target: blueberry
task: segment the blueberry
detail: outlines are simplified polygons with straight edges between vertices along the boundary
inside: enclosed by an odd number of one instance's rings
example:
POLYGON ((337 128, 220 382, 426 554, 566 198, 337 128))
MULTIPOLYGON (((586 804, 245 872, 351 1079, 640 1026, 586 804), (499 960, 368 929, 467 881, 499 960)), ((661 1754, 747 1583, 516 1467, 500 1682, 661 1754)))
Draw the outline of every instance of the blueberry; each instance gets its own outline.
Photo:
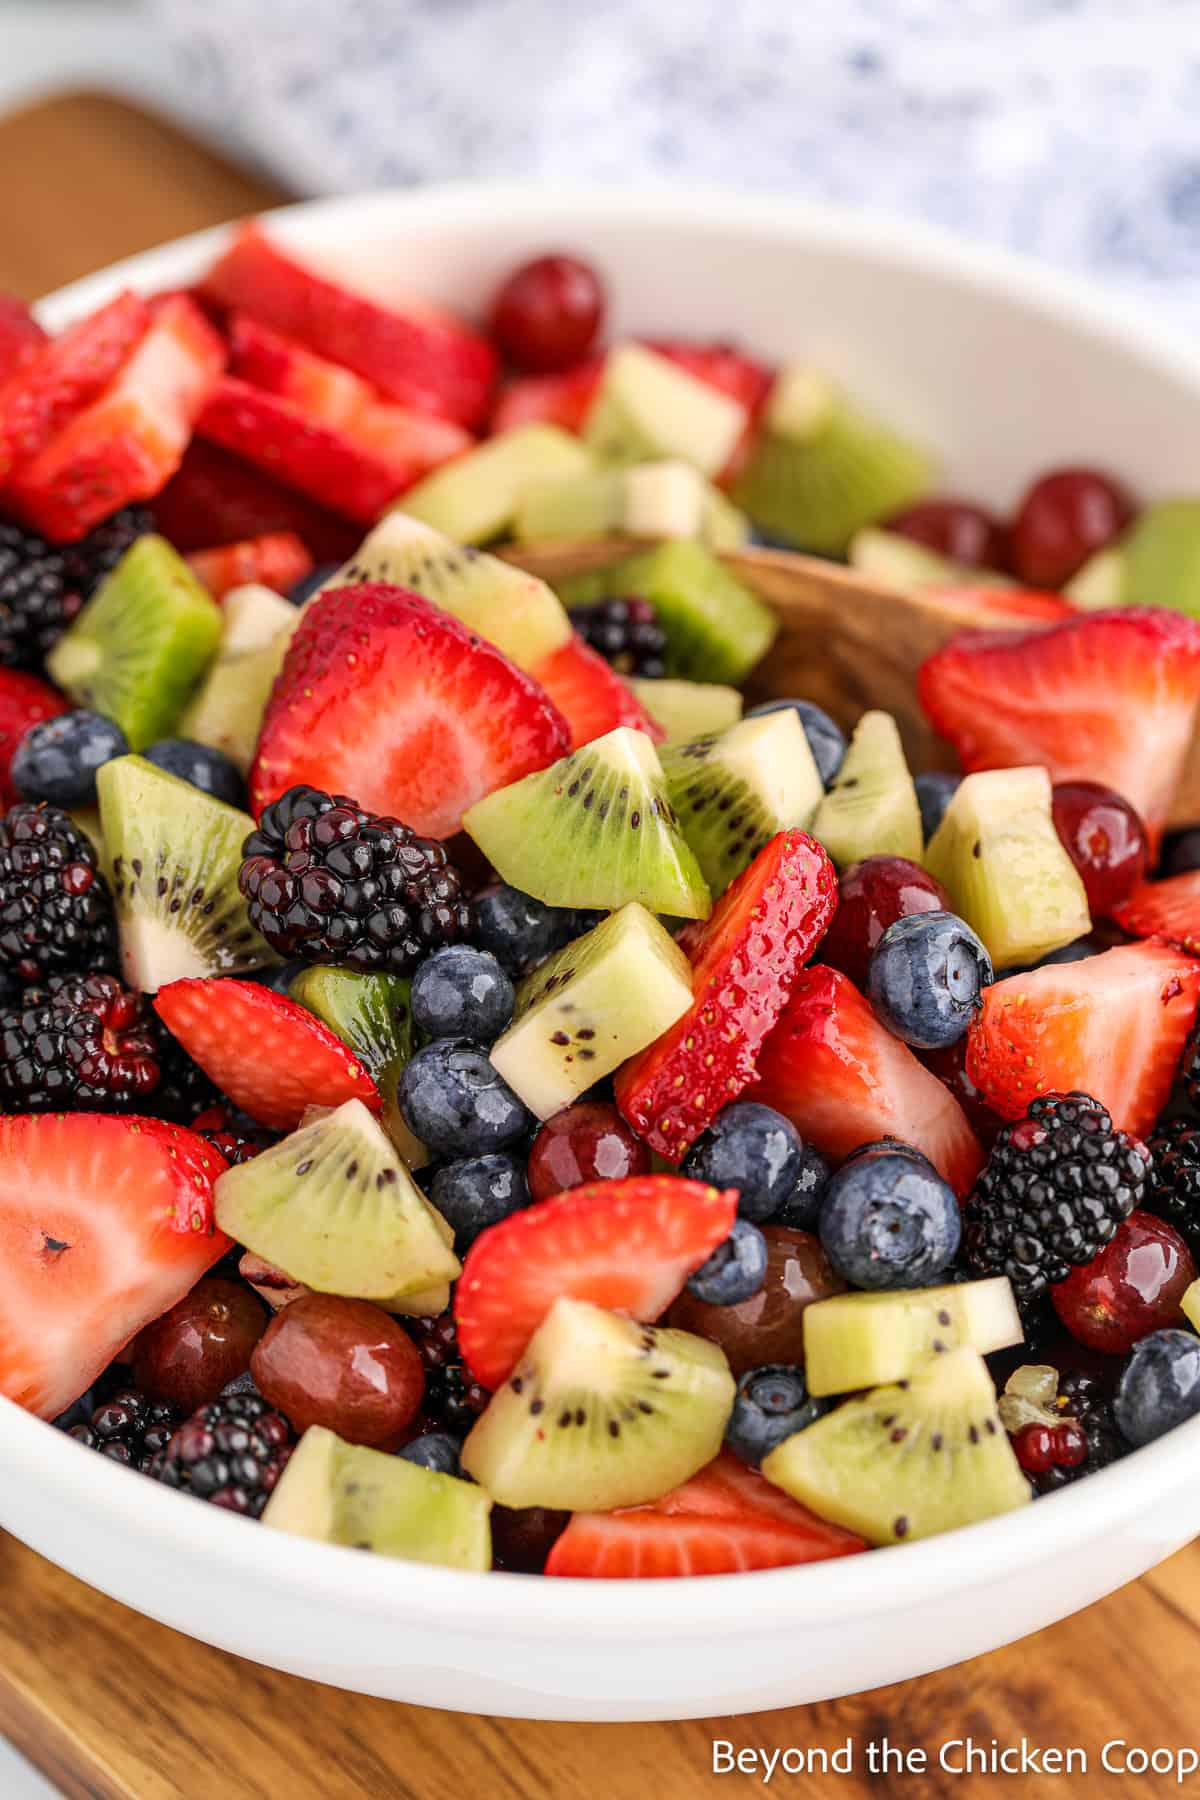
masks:
POLYGON ((494 955, 503 968, 514 977, 527 973, 587 928, 573 909, 550 907, 506 883, 495 883, 476 895, 476 937, 481 947, 494 955))
POLYGON ((960 1209, 955 1194, 926 1161, 901 1149, 880 1150, 853 1158, 830 1178, 819 1217, 820 1240, 833 1267, 853 1286, 865 1289, 917 1288, 933 1284, 954 1259, 961 1239, 960 1209))
POLYGON ((52 1420, 54 1427, 64 1432, 69 1432, 78 1425, 88 1425, 98 1403, 94 1389, 89 1388, 63 1412, 52 1420))
POLYGON ((811 702, 803 700, 784 699, 764 703, 752 708, 747 716, 754 717, 790 708, 797 712, 809 743, 822 782, 827 788, 838 772, 846 754, 847 742, 843 732, 822 708, 811 702))
POLYGON ((896 920, 883 932, 870 957, 867 991, 875 1012, 893 1034, 918 1049, 938 1049, 958 1042, 982 1004, 982 989, 993 981, 993 968, 985 946, 968 925, 951 912, 936 911, 909 915, 896 920))
POLYGON ((402 1072, 398 1087, 398 1100, 403 1119, 415 1136, 438 1155, 474 1156, 501 1149, 521 1136, 531 1125, 531 1115, 490 1062, 487 1047, 464 1038, 438 1038, 418 1052, 402 1072))
POLYGON ((725 1443, 741 1461, 755 1467, 784 1440, 812 1424, 829 1410, 830 1402, 809 1397, 803 1370, 794 1366, 773 1363, 749 1370, 739 1379, 732 1411, 725 1431, 725 1443))
POLYGON ((308 965, 300 961, 293 961, 268 966, 248 974, 245 978, 285 997, 292 982, 308 965))
POLYGON ((736 1305, 750 1298, 761 1289, 766 1275, 768 1259, 767 1243, 761 1231, 747 1219, 737 1218, 730 1234, 689 1278, 686 1285, 694 1297, 708 1305, 723 1306, 736 1305))
POLYGON ((460 1466, 461 1441, 451 1434, 443 1432, 428 1432, 412 1440, 397 1452, 399 1457, 419 1467, 446 1475, 460 1476, 460 1466))
POLYGON ((726 1107, 695 1143, 682 1164, 682 1174, 721 1188, 736 1187, 739 1191, 739 1215, 759 1223, 770 1218, 792 1194, 802 1169, 805 1147, 799 1133, 786 1117, 761 1103, 739 1101, 726 1107))
POLYGON ((1152 1333, 1135 1345, 1123 1372, 1114 1402, 1117 1425, 1125 1438, 1135 1446, 1144 1446, 1200 1413, 1200 1338, 1184 1330, 1168 1329, 1152 1333))
POLYGON ((232 806, 243 807, 246 797, 245 785, 240 771, 230 758, 220 751, 186 738, 168 738, 149 746, 143 753, 147 760, 176 777, 232 806))
POLYGON ((893 1136, 886 1136, 879 1139, 867 1141, 855 1147, 843 1161, 843 1168, 854 1160, 887 1152, 901 1154, 932 1169, 934 1165, 924 1153, 900 1139, 893 1136))
POLYGON ((526 1176, 524 1160, 510 1153, 492 1152, 441 1165, 434 1175, 430 1192, 432 1202, 454 1231, 456 1249, 465 1250, 485 1228, 529 1205, 531 1197, 526 1176))
POLYGON ((301 606, 308 600, 334 575, 338 572, 339 565, 334 563, 320 564, 295 583, 286 596, 293 605, 301 606))
POLYGON ((961 777, 948 773, 935 771, 918 775, 914 782, 919 805, 924 841, 928 843, 938 828, 953 796, 960 784, 961 777))
POLYGON ((1163 878, 1189 872, 1200 867, 1200 828, 1190 828, 1165 837, 1158 873, 1163 878))
POLYGON ((419 966, 412 980, 410 1004, 414 1022, 421 1031, 432 1037, 471 1036, 475 1041, 493 1042, 511 1023, 515 998, 513 984, 493 954, 464 945, 450 945, 435 952, 419 966))
POLYGON ((824 1158, 806 1143, 803 1147, 800 1171, 792 1191, 772 1217, 774 1224, 802 1230, 813 1230, 816 1226, 825 1189, 830 1177, 829 1167, 824 1158))
POLYGON ((96 771, 111 759, 127 754, 130 747, 122 730, 115 722, 95 712, 81 708, 31 726, 20 741, 11 762, 11 779, 24 800, 43 801, 62 807, 89 806, 96 803, 96 771))
POLYGON ((261 1397, 256 1383, 250 1371, 248 1369, 230 1381, 222 1388, 220 1398, 242 1395, 261 1397))

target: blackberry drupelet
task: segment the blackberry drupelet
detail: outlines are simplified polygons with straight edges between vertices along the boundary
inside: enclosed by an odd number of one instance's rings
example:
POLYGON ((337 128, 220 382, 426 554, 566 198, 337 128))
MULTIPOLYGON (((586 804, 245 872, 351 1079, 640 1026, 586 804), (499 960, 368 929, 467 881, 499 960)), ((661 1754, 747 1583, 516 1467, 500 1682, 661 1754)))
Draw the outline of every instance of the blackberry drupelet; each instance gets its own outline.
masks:
POLYGON ((1146 1210, 1167 1221, 1179 1232, 1195 1255, 1200 1259, 1200 1124, 1188 1119, 1178 1119, 1162 1123, 1147 1144, 1153 1162, 1144 1206, 1146 1210))
POLYGON ((123 1387, 93 1408, 88 1418, 62 1427, 69 1436, 109 1458, 146 1473, 155 1458, 165 1450, 182 1419, 182 1410, 169 1401, 154 1400, 137 1388, 123 1387))
POLYGON ((259 1518, 295 1447, 296 1435, 289 1421, 257 1393, 227 1393, 196 1412, 177 1429, 167 1445, 153 1459, 147 1472, 167 1486, 185 1491, 202 1500, 254 1518, 259 1518))
POLYGON ((161 1078, 160 1084, 146 1110, 155 1116, 191 1128, 198 1115, 217 1104, 221 1098, 220 1091, 205 1072, 191 1057, 168 1029, 156 1019, 159 1033, 161 1078))
POLYGON ((71 581, 87 599, 140 537, 157 531, 156 522, 151 512, 144 506, 130 505, 113 514, 76 543, 63 547, 63 555, 71 581))
POLYGON ((667 638, 649 601, 637 598, 610 598, 571 608, 569 616, 576 632, 621 675, 647 678, 664 677, 667 638))
POLYGON ((1085 1094, 1048 1094, 1032 1102, 1024 1119, 1004 1127, 964 1210, 966 1258, 977 1275, 1007 1274, 1020 1302, 1031 1300, 1066 1278, 1072 1267, 1090 1262, 1112 1238, 1120 1222, 1141 1205, 1150 1170, 1149 1155, 1138 1141, 1115 1129, 1105 1108, 1085 1094))
POLYGON ((408 973, 434 949, 469 938, 474 926, 474 910, 465 895, 463 879, 440 842, 421 838, 396 818, 371 814, 343 796, 334 796, 306 786, 295 786, 264 810, 258 828, 245 842, 239 883, 253 924, 284 957, 337 964, 363 972, 408 973))
POLYGON ((91 842, 64 811, 46 805, 21 802, 0 819, 0 966, 27 984, 64 971, 105 972, 116 968, 116 938, 112 902, 91 842))
POLYGON ((31 1112, 62 1110, 141 1112, 149 1110, 161 1079, 161 1033, 139 995, 126 991, 116 977, 108 974, 68 975, 52 975, 44 987, 28 987, 17 1002, 0 1012, 0 1109, 31 1112))
POLYGON ((61 636, 103 577, 109 573, 137 537, 154 528, 151 516, 144 508, 132 507, 114 515, 77 544, 56 546, 0 518, 0 665, 34 668, 61 636))
MULTIPOLYGON (((217 1103, 203 1110, 191 1119, 191 1128, 215 1147, 231 1166, 239 1166, 253 1159, 277 1140, 276 1134, 258 1126, 245 1115, 223 1103, 217 1103)), ((243 1256, 240 1248, 236 1251, 235 1262, 243 1256)))
POLYGON ((448 1311, 436 1319, 413 1318, 404 1321, 417 1346, 425 1371, 426 1382, 423 1411, 441 1427, 461 1434, 466 1432, 486 1407, 491 1396, 488 1390, 474 1380, 460 1356, 454 1315, 448 1311))

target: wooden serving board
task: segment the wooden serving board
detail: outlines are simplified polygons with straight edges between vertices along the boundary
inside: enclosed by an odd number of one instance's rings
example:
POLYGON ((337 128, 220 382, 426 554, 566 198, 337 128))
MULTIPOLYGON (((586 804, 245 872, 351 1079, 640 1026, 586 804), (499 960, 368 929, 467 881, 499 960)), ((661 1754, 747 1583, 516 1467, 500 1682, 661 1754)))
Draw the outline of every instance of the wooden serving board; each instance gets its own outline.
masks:
MULTIPOLYGON (((0 1729, 68 1795, 93 1800, 159 1800, 289 1796, 297 1800, 450 1800, 492 1792, 521 1800, 687 1800, 710 1789, 713 1738, 762 1751, 856 1745, 858 1774, 777 1774, 768 1791, 804 1799, 877 1793, 982 1800, 1004 1790, 1031 1800, 1127 1793, 1152 1800, 1180 1791, 1168 1776, 1131 1779, 1099 1772, 1100 1749, 1112 1737, 1155 1747, 1197 1742, 1194 1690, 1200 1675, 1200 1544, 1087 1613, 1010 1648, 938 1675, 844 1701, 737 1720, 627 1726, 546 1725, 442 1714, 349 1695, 273 1673, 190 1641, 111 1602, 0 1534, 0 1729), (961 1776, 937 1770, 939 1744, 968 1734, 978 1742, 1083 1748, 1092 1768, 1087 1776, 961 1776), (892 1741, 929 1751, 930 1772, 869 1779, 862 1766, 867 1742, 890 1734, 892 1741)), ((79 92, 31 107, 0 122, 0 286, 33 297, 127 254, 281 200, 279 189, 229 166, 167 125, 111 97, 79 92)), ((721 1792, 762 1793, 761 1773, 726 1776, 721 1792)))

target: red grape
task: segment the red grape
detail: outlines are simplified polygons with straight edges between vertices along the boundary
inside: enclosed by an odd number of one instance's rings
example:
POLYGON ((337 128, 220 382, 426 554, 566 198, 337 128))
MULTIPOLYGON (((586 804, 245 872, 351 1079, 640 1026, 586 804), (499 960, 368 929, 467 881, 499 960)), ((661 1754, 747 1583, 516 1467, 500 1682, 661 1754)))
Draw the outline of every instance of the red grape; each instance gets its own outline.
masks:
POLYGON ((250 1370, 262 1394, 302 1432, 312 1425, 322 1425, 349 1442, 376 1446, 398 1438, 418 1412, 424 1395, 424 1368, 414 1342, 395 1319, 369 1302, 312 1292, 277 1312, 254 1352, 250 1370))
POLYGON ((1053 816, 1056 829, 1085 886, 1090 913, 1097 918, 1109 915, 1145 875, 1148 864, 1148 840, 1143 822, 1133 807, 1118 793, 1097 783, 1080 781, 1057 784, 1053 790, 1053 816))
POLYGON ((767 1363, 803 1363, 803 1313, 808 1304, 847 1290, 845 1282, 832 1270, 818 1238, 812 1233, 770 1224, 761 1227, 768 1246, 768 1269, 762 1288, 748 1300, 732 1306, 716 1306, 700 1301, 686 1288, 672 1305, 666 1320, 671 1326, 703 1336, 724 1350, 735 1376, 767 1363))
POLYGON ((1010 530, 1011 567, 1020 579, 1035 588, 1056 589, 1065 584, 1094 553, 1104 548, 1120 535, 1134 514, 1130 497, 1113 479, 1096 469, 1068 468, 1048 472, 1032 484, 1021 501, 1010 530))
POLYGON ((174 1401, 189 1413, 215 1399, 227 1383, 247 1371, 253 1351, 266 1328, 268 1313, 250 1290, 241 1283, 216 1277, 205 1277, 169 1311, 140 1331, 131 1348, 135 1384, 153 1398, 174 1401))
POLYGON ((504 355, 517 366, 537 373, 566 369, 586 356, 599 331, 605 308, 605 295, 602 282, 592 266, 567 254, 547 254, 523 264, 509 276, 500 289, 493 304, 491 331, 504 355))
POLYGON ((1140 1210, 1121 1223, 1112 1241, 1090 1263, 1075 1270, 1050 1292, 1059 1319, 1078 1341, 1092 1349, 1112 1354, 1124 1354, 1149 1333, 1178 1324, 1182 1295, 1197 1276, 1196 1264, 1188 1247, 1170 1224, 1140 1210))
POLYGON ((528 1180, 533 1201, 538 1201, 591 1181, 617 1179, 650 1173, 650 1151, 634 1134, 614 1106, 601 1102, 580 1102, 563 1110, 544 1124, 535 1137, 528 1160, 528 1180))
POLYGON ((923 545, 951 561, 971 567, 1003 569, 1006 565, 1006 547, 1003 527, 989 512, 972 503, 947 497, 931 499, 917 504, 887 521, 887 528, 923 545))
POLYGON ((838 909, 818 952, 820 960, 842 971, 861 989, 865 989, 871 953, 888 926, 900 918, 915 913, 951 909, 949 898, 939 883, 916 864, 894 855, 871 856, 851 866, 840 880, 838 909))

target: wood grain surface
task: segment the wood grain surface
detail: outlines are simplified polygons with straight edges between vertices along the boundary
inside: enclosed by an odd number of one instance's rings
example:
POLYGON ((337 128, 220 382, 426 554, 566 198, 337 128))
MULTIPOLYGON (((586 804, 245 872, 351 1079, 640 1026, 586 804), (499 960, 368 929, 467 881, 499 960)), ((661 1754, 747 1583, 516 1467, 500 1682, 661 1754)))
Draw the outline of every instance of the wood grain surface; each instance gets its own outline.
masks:
MULTIPOLYGON (((11 1539, 0 1536, 0 1729, 68 1795, 95 1800, 277 1800, 477 1800, 686 1800, 709 1791, 854 1798, 870 1793, 981 1799, 1001 1791, 1043 1800, 1063 1795, 1163 1796, 1200 1790, 1200 1778, 1180 1790, 1170 1777, 1103 1774, 1100 1748, 1114 1737, 1150 1747, 1200 1745, 1200 1543, 1090 1611, 1010 1648, 938 1675, 844 1701, 739 1719, 660 1725, 590 1726, 470 1719, 348 1695, 258 1668, 156 1626, 67 1577, 11 1539), (778 1774, 764 1791, 760 1773, 711 1774, 712 1739, 759 1751, 855 1744, 861 1766, 866 1742, 883 1737, 930 1751, 931 1771, 900 1776, 778 1774), (1087 1775, 956 1775, 936 1769, 939 1744, 969 1735, 979 1742, 1083 1748, 1091 1765, 1087 1775)), ((0 122, 0 286, 32 297, 129 252, 268 204, 280 194, 117 100, 85 94, 66 96, 0 122)))

